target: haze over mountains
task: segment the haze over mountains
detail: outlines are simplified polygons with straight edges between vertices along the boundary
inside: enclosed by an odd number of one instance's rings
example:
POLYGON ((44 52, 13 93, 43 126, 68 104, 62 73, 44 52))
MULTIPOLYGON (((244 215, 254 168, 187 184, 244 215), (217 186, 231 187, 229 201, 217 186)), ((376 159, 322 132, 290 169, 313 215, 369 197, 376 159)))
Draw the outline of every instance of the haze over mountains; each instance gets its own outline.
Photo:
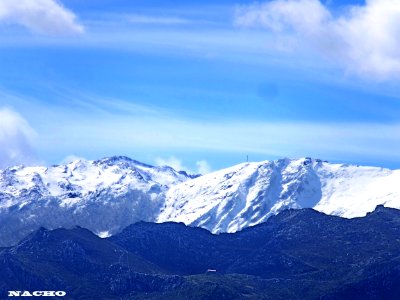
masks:
POLYGON ((400 208, 400 171, 374 167, 366 167, 343 164, 333 164, 316 159, 307 158, 245 163, 202 176, 193 176, 181 171, 177 171, 169 167, 155 167, 124 157, 117 156, 94 161, 79 160, 68 164, 48 167, 30 167, 16 166, 0 171, 0 226, 1 246, 10 246, 41 226, 51 229, 63 227, 68 228, 78 225, 88 229, 103 237, 116 234, 129 225, 138 221, 161 222, 172 221, 205 228, 215 233, 226 232, 234 232, 264 222, 271 216, 287 208, 312 208, 325 213, 350 218, 363 216, 380 204, 395 208, 400 208))

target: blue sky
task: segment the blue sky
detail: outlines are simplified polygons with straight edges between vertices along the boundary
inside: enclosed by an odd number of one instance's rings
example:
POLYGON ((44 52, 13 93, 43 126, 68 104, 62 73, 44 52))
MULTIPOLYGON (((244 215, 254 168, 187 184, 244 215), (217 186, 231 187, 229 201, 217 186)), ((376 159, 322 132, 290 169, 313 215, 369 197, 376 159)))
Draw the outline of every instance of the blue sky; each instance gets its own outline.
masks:
POLYGON ((17 163, 34 164, 54 164, 76 157, 92 159, 113 155, 126 155, 151 164, 168 164, 194 172, 214 170, 244 161, 247 155, 253 160, 311 156, 329 160, 400 168, 400 34, 400 5, 394 0, 349 1, 279 0, 262 2, 244 1, 116 1, 40 0, 24 1, 0 0, 0 158, 2 167, 17 163))

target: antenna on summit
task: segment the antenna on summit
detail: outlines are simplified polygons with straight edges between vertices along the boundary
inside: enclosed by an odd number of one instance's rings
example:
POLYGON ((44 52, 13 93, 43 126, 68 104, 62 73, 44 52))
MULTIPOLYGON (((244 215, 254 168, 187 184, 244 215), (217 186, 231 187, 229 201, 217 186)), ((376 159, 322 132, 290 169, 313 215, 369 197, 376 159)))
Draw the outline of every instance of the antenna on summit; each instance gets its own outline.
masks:
POLYGON ((246 157, 246 162, 249 162, 249 158, 247 154, 246 157))

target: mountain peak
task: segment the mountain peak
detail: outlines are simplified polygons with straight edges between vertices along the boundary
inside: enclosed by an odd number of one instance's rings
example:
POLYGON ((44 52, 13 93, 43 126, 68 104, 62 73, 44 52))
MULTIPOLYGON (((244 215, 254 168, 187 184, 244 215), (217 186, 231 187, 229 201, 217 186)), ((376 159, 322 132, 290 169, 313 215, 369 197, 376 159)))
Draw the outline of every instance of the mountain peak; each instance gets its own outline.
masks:
POLYGON ((111 166, 115 165, 124 166, 130 166, 135 165, 149 168, 153 168, 154 166, 146 164, 130 158, 126 156, 113 156, 109 157, 106 157, 99 160, 92 162, 96 165, 104 165, 111 166))
POLYGON ((367 213, 367 216, 380 215, 385 215, 389 216, 393 214, 395 214, 399 211, 397 209, 389 207, 387 207, 383 204, 378 204, 373 211, 367 213))
MULTIPOLYGON (((136 161, 125 156, 113 156, 94 161, 78 160, 69 164, 49 167, 13 167, 0 172, 0 218, 10 226, 0 226, 0 234, 3 238, 0 245, 9 245, 41 226, 51 229, 78 225, 87 228, 100 235, 114 235, 130 224, 140 221, 161 222, 173 221, 207 229, 214 233, 239 231, 244 228, 265 222, 268 218, 286 209, 312 208, 326 214, 351 218, 363 216, 368 212, 373 211, 378 204, 396 208, 400 208, 400 170, 391 170, 381 168, 329 163, 321 160, 308 157, 296 159, 286 158, 272 161, 252 162, 244 163, 201 176, 190 175, 182 171, 177 171, 168 166, 156 167, 136 161)), ((385 209, 379 206, 377 211, 385 209)))

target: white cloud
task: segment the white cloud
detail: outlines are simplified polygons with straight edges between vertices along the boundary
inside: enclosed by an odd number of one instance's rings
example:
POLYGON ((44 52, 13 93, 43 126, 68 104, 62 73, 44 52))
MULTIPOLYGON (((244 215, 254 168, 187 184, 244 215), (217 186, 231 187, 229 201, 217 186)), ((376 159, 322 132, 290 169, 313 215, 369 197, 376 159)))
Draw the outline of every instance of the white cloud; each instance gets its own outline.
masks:
POLYGON ((196 173, 202 174, 206 174, 211 172, 212 170, 210 164, 205 160, 201 160, 196 162, 196 165, 198 169, 198 172, 196 173))
POLYGON ((261 4, 254 4, 250 6, 242 6, 238 8, 236 19, 236 24, 244 26, 252 26, 256 24, 262 25, 275 31, 283 31, 287 29, 296 28, 296 30, 309 32, 317 30, 319 29, 315 28, 331 16, 328 10, 317 0, 277 0, 261 4))
POLYGON ((400 4, 398 0, 367 0, 364 5, 347 6, 338 14, 333 12, 318 0, 275 0, 265 3, 238 7, 235 19, 235 23, 240 26, 249 27, 257 26, 265 28, 274 33, 281 42, 289 37, 295 38, 296 43, 291 45, 293 51, 298 51, 300 46, 312 49, 328 59, 333 59, 348 71, 367 77, 383 80, 389 79, 394 76, 400 78, 400 4))
POLYGON ((21 25, 36 33, 56 35, 61 34, 78 34, 83 33, 84 27, 77 22, 75 14, 64 7, 56 0, 0 0, 0 22, 5 23, 21 25))
POLYGON ((196 162, 196 166, 197 168, 198 169, 194 170, 185 166, 182 161, 174 156, 171 156, 167 158, 163 158, 159 157, 155 159, 155 164, 161 166, 169 166, 173 168, 178 171, 185 171, 191 174, 206 174, 211 172, 211 167, 209 163, 205 160, 201 160, 196 162))
POLYGON ((171 156, 167 158, 163 158, 159 157, 155 159, 155 161, 156 165, 161 166, 169 166, 178 171, 184 170, 185 171, 189 171, 187 167, 182 164, 182 161, 177 158, 173 156, 171 156))
POLYGON ((0 111, 0 168, 4 168, 10 166, 18 164, 31 164, 35 159, 34 149, 32 145, 36 134, 25 119, 24 119, 17 113, 7 108, 2 108, 0 111))

